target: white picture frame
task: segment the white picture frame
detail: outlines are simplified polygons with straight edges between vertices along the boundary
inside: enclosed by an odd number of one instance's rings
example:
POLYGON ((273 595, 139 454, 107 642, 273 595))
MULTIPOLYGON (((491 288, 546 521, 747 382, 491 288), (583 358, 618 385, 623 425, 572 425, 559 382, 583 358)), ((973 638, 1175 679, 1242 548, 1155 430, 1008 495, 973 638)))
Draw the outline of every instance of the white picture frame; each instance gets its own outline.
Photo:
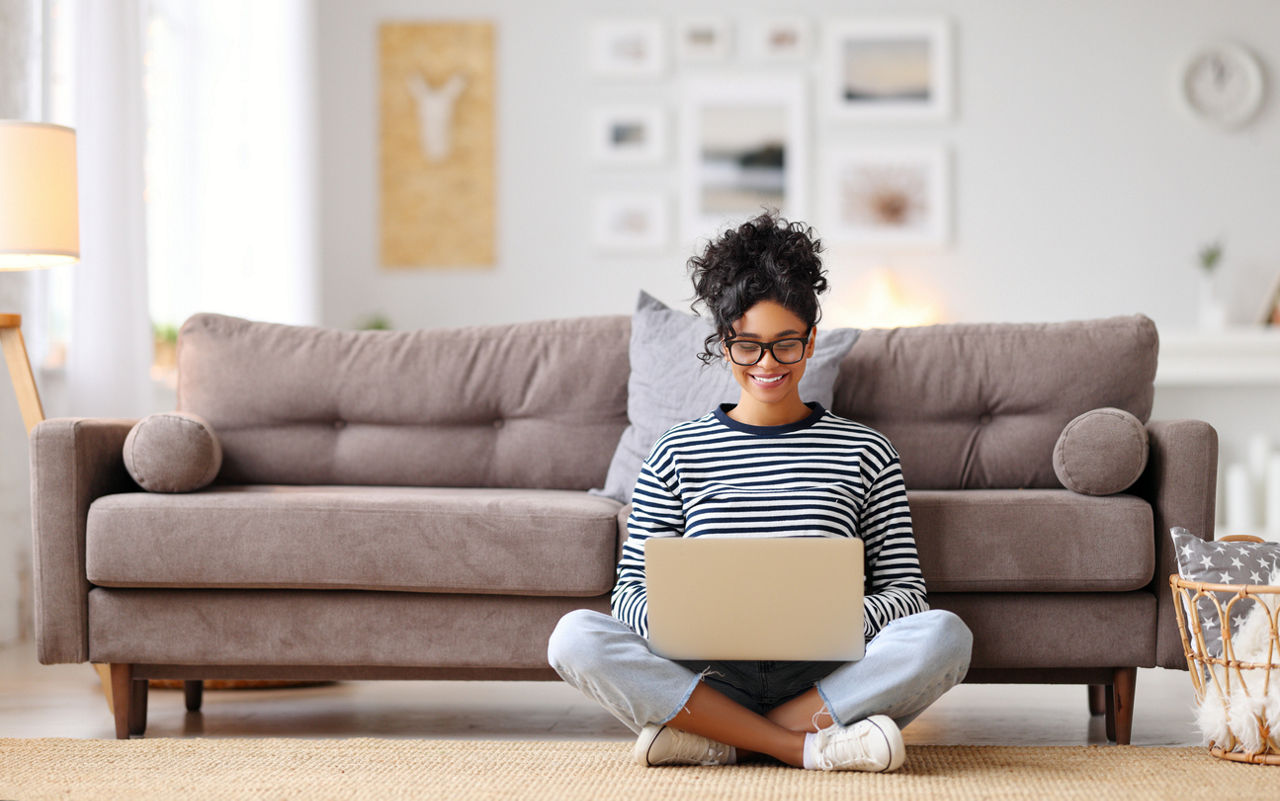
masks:
POLYGON ((785 217, 803 219, 807 209, 807 166, 806 95, 804 82, 798 75, 765 78, 712 77, 687 80, 683 88, 680 116, 681 215, 684 232, 691 238, 710 236, 727 224, 737 224, 769 208, 778 208, 785 217))
POLYGON ((670 236, 669 208, 667 199, 661 191, 611 191, 598 194, 594 199, 592 213, 592 225, 593 243, 598 251, 617 254, 651 254, 660 252, 667 246, 670 236))
POLYGON ((751 17, 744 21, 741 34, 741 49, 749 61, 765 64, 798 64, 808 59, 813 49, 813 26, 807 18, 796 15, 751 17))
POLYGON ((669 135, 665 110, 657 105, 630 104, 598 107, 591 112, 589 127, 591 143, 590 150, 592 160, 601 166, 659 165, 667 159, 669 135))
POLYGON ((682 17, 676 21, 676 49, 678 62, 685 65, 722 64, 729 59, 732 46, 732 24, 728 18, 712 16, 682 17))
POLYGON ((950 25, 944 17, 920 18, 876 18, 837 21, 826 27, 824 88, 827 110, 835 118, 864 121, 939 121, 949 118, 952 112, 952 51, 950 25))
POLYGON ((657 19, 608 19, 593 21, 589 26, 588 41, 590 70, 596 77, 636 79, 661 77, 666 69, 666 50, 663 24, 657 19))
POLYGON ((950 169, 948 152, 943 147, 886 147, 836 150, 825 154, 820 203, 823 237, 833 242, 864 245, 943 245, 950 241, 950 169))

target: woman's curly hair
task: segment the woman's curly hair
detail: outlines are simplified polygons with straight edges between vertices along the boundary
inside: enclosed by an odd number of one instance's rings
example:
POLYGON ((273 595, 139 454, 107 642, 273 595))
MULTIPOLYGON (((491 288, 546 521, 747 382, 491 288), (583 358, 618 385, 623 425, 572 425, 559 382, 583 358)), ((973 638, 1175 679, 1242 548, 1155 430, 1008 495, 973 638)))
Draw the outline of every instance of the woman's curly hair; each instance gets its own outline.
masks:
POLYGON ((768 211, 735 228, 728 230, 687 263, 695 291, 694 312, 701 304, 711 315, 714 332, 705 339, 703 352, 697 355, 705 364, 721 358, 719 344, 734 335, 733 324, 759 301, 772 300, 795 314, 811 328, 821 318, 817 296, 827 290, 828 284, 821 262, 822 243, 807 224, 784 220, 774 211, 768 211))

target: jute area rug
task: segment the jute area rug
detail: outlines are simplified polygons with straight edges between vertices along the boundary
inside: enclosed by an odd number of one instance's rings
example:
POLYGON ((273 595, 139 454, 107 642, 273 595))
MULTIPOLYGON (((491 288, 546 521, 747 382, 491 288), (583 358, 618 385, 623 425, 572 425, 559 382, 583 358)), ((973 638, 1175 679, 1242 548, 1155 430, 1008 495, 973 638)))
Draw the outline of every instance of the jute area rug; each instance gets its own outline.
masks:
POLYGON ((627 743, 566 741, 530 742, 432 740, 152 739, 125 741, 49 739, 0 739, 0 799, 181 799, 215 798, 398 799, 402 798, 591 800, 668 799, 876 799, 880 801, 936 799, 1026 799, 1098 801, 1148 799, 1280 799, 1280 768, 1222 762, 1195 748, 1097 747, 993 747, 911 746, 905 768, 893 774, 819 773, 766 764, 719 767, 644 768, 631 763, 627 743))

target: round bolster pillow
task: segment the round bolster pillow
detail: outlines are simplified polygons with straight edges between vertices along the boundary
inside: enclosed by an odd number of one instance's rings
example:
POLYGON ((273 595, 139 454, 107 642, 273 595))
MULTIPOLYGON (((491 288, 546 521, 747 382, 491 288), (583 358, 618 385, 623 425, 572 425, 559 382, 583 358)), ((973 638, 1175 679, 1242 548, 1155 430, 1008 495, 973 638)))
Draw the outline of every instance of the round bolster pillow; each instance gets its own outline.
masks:
POLYGON ((150 492, 186 492, 199 489, 211 483, 217 475, 222 463, 222 449, 210 425, 198 415, 184 412, 155 413, 139 421, 128 434, 123 447, 123 456, 126 469, 138 485, 150 492))
POLYGON ((1053 453, 1053 464, 1056 475, 1065 487, 1078 493, 1098 496, 1119 493, 1130 487, 1141 475, 1147 464, 1149 449, 1148 433, 1144 425, 1132 413, 1116 408, 1107 407, 1089 411, 1076 417, 1065 426, 1056 443, 1053 453))

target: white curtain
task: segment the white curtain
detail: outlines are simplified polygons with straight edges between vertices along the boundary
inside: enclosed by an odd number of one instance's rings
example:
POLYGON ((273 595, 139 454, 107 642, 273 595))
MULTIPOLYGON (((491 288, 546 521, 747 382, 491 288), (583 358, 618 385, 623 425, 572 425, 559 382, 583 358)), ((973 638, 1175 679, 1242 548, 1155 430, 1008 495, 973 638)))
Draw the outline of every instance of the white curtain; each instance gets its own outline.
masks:
POLYGON ((156 324, 179 326, 191 313, 210 311, 276 322, 303 324, 317 320, 313 222, 315 218, 312 35, 313 10, 309 0, 148 0, 147 66, 149 241, 151 260, 151 315, 156 324))
POLYGON ((148 307, 144 165, 145 112, 142 77, 143 33, 142 0, 80 0, 76 8, 77 52, 75 103, 80 191, 81 260, 75 269, 67 368, 67 413, 73 416, 140 417, 152 411, 150 369, 153 347, 148 307))
MULTIPOLYGON (((22 591, 30 574, 30 540, 29 487, 24 425, 8 375, 4 370, 0 383, 0 483, 0 646, 16 640, 30 622, 21 619, 22 591)), ((30 0, 0 0, 0 119, 39 119, 39 15, 37 6, 30 0)), ((29 330, 32 316, 29 289, 33 283, 31 273, 7 272, 0 274, 0 312, 23 314, 24 328, 29 330)))

